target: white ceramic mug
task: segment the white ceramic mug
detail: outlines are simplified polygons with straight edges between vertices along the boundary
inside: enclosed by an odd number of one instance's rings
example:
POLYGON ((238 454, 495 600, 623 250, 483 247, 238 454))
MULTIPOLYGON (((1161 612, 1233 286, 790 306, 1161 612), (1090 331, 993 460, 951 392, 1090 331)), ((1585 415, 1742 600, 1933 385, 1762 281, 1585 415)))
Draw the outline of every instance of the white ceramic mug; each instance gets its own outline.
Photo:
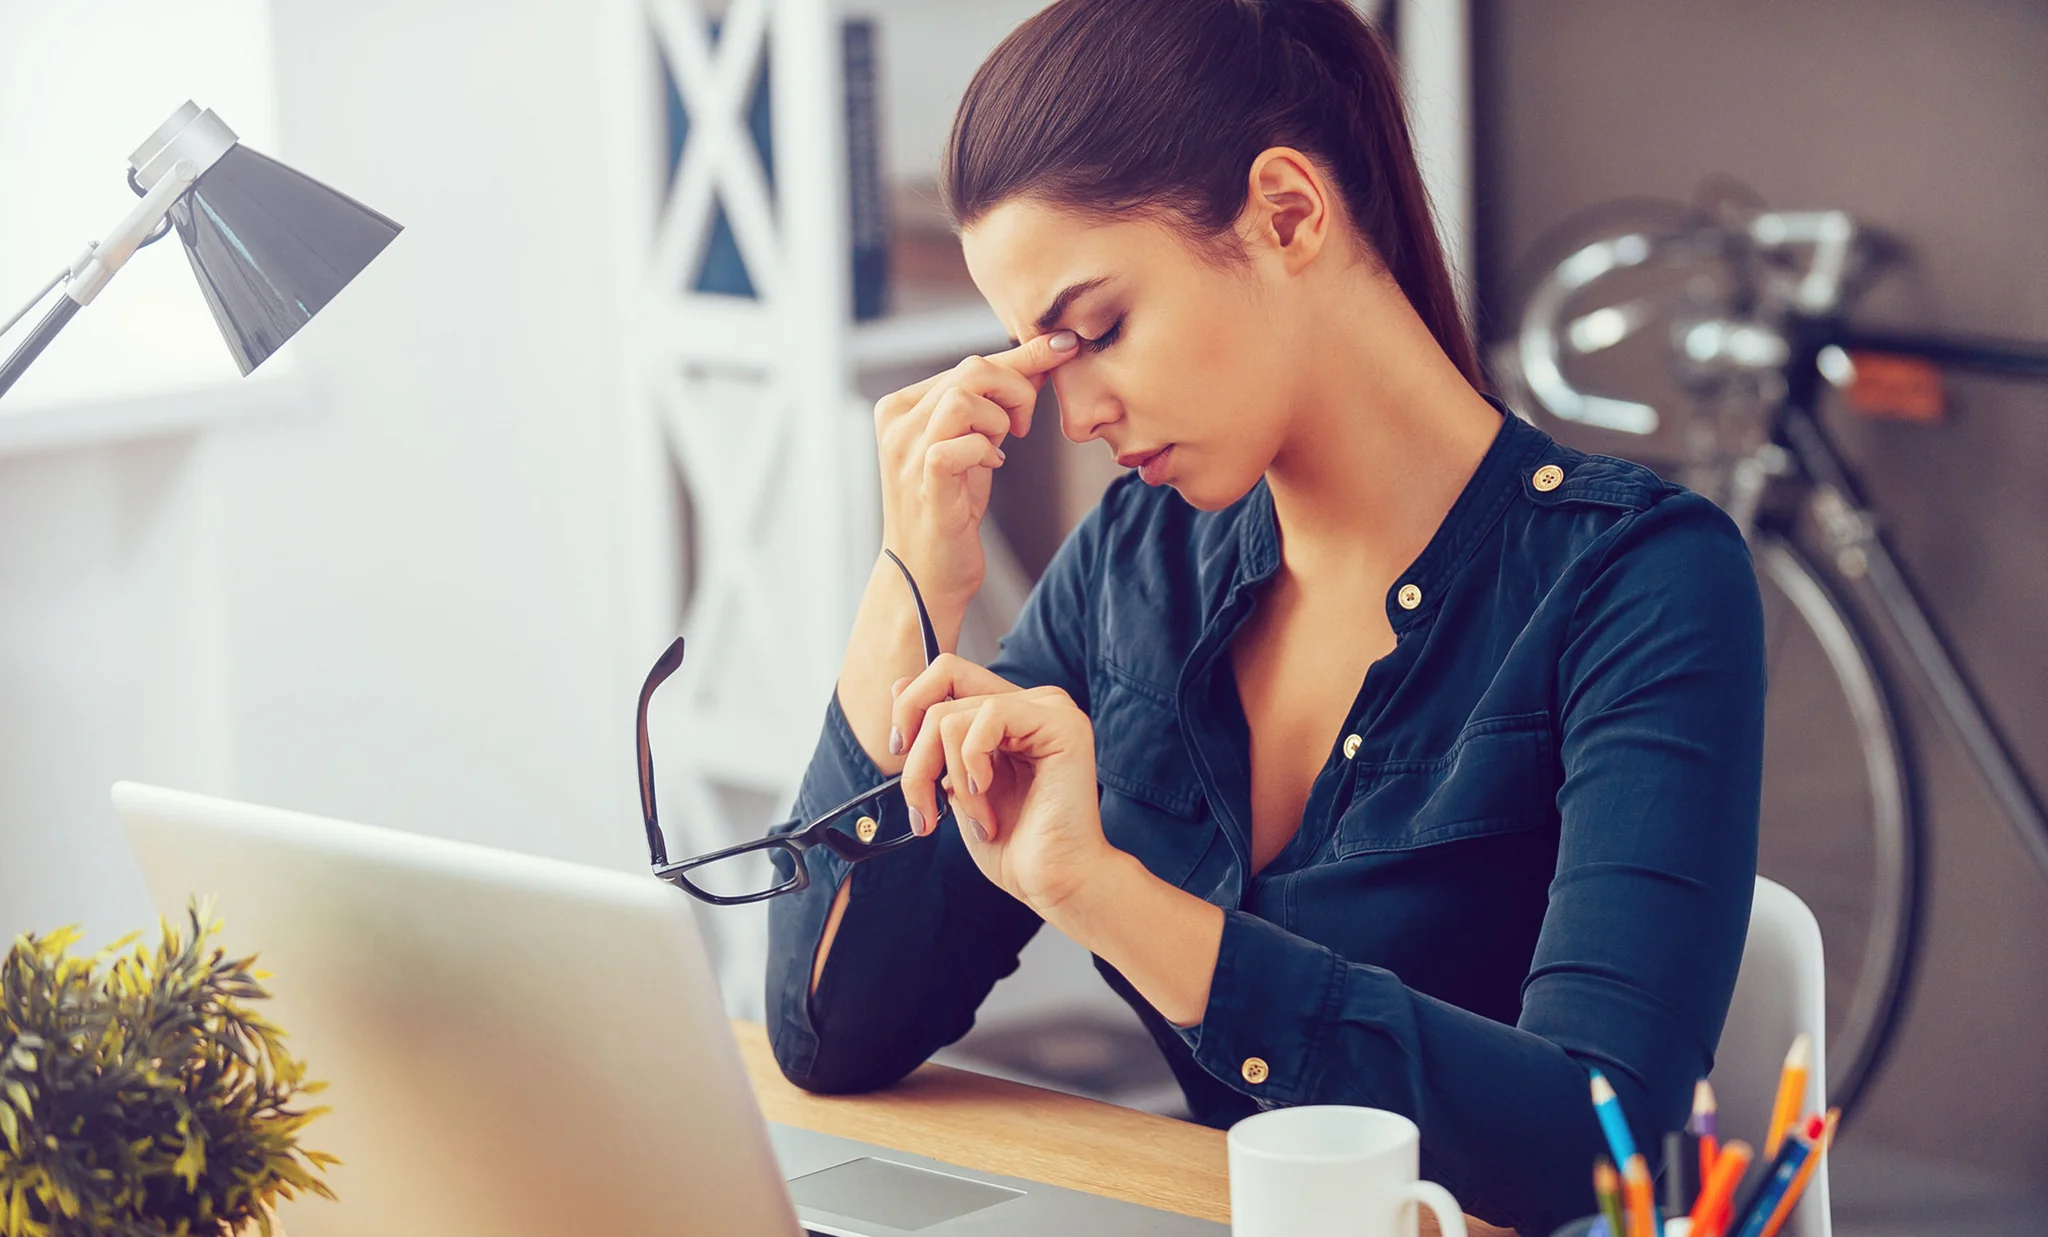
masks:
POLYGON ((1332 1105, 1277 1108, 1241 1120, 1230 1128, 1227 1136, 1232 1237, 1417 1237, 1417 1203, 1435 1212, 1443 1237, 1468 1237, 1463 1214, 1454 1197, 1440 1185, 1419 1180, 1419 1130, 1412 1121, 1396 1113, 1371 1108, 1332 1105))

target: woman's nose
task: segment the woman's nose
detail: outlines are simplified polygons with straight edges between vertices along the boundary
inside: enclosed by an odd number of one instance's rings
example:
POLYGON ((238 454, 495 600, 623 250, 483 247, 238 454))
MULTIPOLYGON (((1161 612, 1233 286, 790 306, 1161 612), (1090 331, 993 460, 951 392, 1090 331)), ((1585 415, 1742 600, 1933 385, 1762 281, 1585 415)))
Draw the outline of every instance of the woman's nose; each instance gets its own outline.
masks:
POLYGON ((1062 381, 1065 376, 1055 371, 1053 380, 1063 434, 1073 442, 1082 443, 1098 437, 1102 428, 1114 423, 1121 415, 1120 403, 1112 394, 1097 385, 1078 381, 1062 381))

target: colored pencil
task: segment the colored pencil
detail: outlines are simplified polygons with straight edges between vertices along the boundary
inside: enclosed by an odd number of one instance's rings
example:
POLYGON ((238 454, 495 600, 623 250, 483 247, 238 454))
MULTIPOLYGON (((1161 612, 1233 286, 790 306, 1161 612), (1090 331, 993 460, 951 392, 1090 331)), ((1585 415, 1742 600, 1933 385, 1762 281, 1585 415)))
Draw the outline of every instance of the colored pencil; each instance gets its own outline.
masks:
POLYGON ((1736 1237, 1759 1237, 1782 1199, 1810 1156, 1818 1136, 1824 1126, 1824 1118, 1814 1117, 1807 1137, 1796 1131, 1785 1138, 1779 1155, 1772 1165, 1769 1173, 1737 1222, 1730 1225, 1726 1231, 1736 1237))
POLYGON ((1687 1130, 1699 1138, 1698 1179, 1702 1187, 1711 1175, 1714 1158, 1718 1150, 1716 1098, 1708 1080, 1703 1078, 1696 1083, 1691 1117, 1687 1130))
POLYGON ((1623 1171, 1624 1188, 1627 1202, 1628 1237, 1657 1237, 1658 1224, 1655 1214, 1651 1179, 1646 1162, 1640 1154, 1633 1154, 1626 1162, 1623 1171))
POLYGON ((1695 1135, 1682 1131, 1673 1131, 1665 1135, 1662 1176, 1664 1195, 1663 1213, 1675 1217, 1688 1215, 1698 1194, 1702 1179, 1697 1176, 1698 1158, 1695 1135))
POLYGON ((1774 1161, 1778 1154, 1785 1135, 1799 1123, 1811 1059, 1812 1043, 1810 1034, 1802 1032, 1796 1036, 1784 1062, 1762 1154, 1765 1161, 1774 1161))
POLYGON ((1733 1194, 1752 1158, 1753 1153, 1749 1145, 1737 1138, 1724 1145, 1716 1156, 1712 1175, 1704 1184, 1690 1216, 1692 1237, 1717 1237, 1726 1221, 1733 1194))
POLYGON ((1623 1215, 1619 1174, 1610 1160, 1602 1156, 1597 1158, 1594 1173, 1594 1186, 1601 1215, 1605 1218, 1609 1231, 1616 1237, 1630 1237, 1623 1215))
POLYGON ((1840 1117, 1840 1108, 1831 1108, 1823 1118, 1814 1118, 1819 1125, 1812 1150, 1762 1230, 1761 1237, 1776 1237, 1800 1198, 1830 1145, 1840 1117))
POLYGON ((1611 1085, 1599 1070, 1591 1070, 1591 1095, 1597 1116, 1604 1131, 1616 1164, 1626 1169, 1629 1160, 1638 1153, 1617 1097, 1611 1085))

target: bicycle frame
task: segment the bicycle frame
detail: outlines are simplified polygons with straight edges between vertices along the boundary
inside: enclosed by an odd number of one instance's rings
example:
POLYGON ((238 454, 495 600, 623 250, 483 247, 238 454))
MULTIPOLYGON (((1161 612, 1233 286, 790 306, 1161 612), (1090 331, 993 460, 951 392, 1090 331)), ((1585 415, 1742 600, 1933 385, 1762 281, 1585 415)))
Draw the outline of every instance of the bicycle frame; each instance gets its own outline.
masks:
POLYGON ((1790 315, 1785 335, 1789 348, 1781 370, 1786 394, 1772 421, 1775 445, 1788 453, 1812 485, 1811 504, 1840 574, 1873 614, 1881 616, 1892 644, 1903 651, 1920 688, 1935 702, 2001 810, 2042 872, 2048 875, 2048 817, 2039 794, 1981 703, 1981 698, 1932 621, 1914 582, 1887 542, 1875 514, 1870 510, 1813 409, 1817 407, 1822 378, 1821 355, 1828 349, 1920 358, 1939 365, 2032 380, 2048 380, 2048 350, 1992 341, 1857 330, 1830 316, 1790 315))

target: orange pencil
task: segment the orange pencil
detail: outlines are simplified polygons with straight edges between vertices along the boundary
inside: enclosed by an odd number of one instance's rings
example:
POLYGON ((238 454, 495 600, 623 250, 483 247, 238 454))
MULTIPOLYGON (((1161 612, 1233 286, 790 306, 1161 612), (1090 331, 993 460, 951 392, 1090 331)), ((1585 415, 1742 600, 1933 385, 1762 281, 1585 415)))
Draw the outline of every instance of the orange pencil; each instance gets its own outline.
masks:
POLYGON ((1657 1237, 1652 1194, 1652 1183, 1645 1158, 1639 1153, 1629 1157, 1623 1171, 1627 1211, 1626 1220, 1630 1230, 1626 1237, 1657 1237))
POLYGON ((1794 1040, 1785 1060, 1762 1153, 1765 1163, 1774 1160, 1786 1134, 1799 1120, 1811 1062, 1812 1042, 1809 1034, 1801 1032, 1794 1040))
POLYGON ((1804 1190, 1830 1144, 1840 1116, 1840 1108, 1830 1108, 1826 1114, 1823 1125, 1810 1154, 1789 1186, 1763 1229, 1761 1237, 1776 1237, 1804 1190))
POLYGON ((1718 1237, 1728 1220, 1732 1205, 1732 1196, 1753 1156, 1751 1146, 1736 1138, 1723 1145, 1716 1156, 1712 1177, 1704 1183, 1691 1214, 1691 1237, 1718 1237))

